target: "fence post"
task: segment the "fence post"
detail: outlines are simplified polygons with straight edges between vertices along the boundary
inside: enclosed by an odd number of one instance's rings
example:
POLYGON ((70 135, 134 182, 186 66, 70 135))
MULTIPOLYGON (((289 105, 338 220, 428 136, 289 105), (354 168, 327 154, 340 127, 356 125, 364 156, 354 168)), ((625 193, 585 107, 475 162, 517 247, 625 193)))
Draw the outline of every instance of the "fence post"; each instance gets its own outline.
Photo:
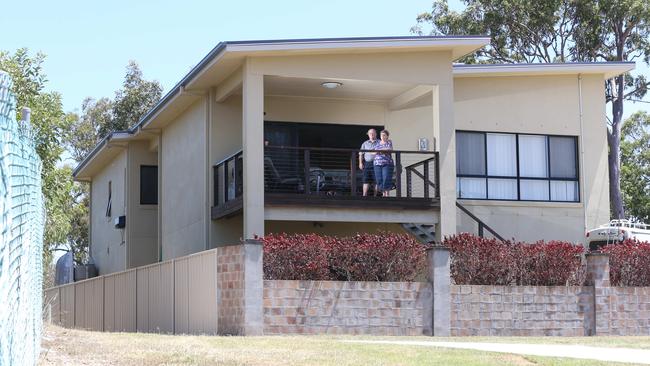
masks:
POLYGON ((609 261, 609 255, 602 253, 590 253, 586 255, 587 268, 586 285, 592 287, 592 296, 590 307, 591 309, 589 322, 585 322, 586 329, 590 323, 591 327, 585 331, 590 335, 602 336, 610 334, 610 294, 609 261))
POLYGON ((244 258, 244 316, 243 335, 263 335, 263 246, 261 241, 257 239, 248 239, 243 242, 244 258))
POLYGON ((432 300, 433 304, 432 309, 432 336, 450 336, 451 285, 450 274, 450 253, 448 248, 440 246, 436 246, 427 250, 427 279, 432 288, 432 300))

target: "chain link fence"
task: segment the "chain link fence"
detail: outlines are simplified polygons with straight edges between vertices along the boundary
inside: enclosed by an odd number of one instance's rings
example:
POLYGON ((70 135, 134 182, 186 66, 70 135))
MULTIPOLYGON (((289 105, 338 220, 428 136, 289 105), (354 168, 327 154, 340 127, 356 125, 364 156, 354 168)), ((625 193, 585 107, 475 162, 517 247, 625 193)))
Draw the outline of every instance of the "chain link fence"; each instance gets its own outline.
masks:
POLYGON ((14 95, 10 92, 11 80, 7 73, 0 71, 0 365, 33 365, 37 362, 40 346, 42 323, 42 256, 44 217, 44 206, 41 188, 41 162, 35 150, 31 129, 27 121, 16 122, 16 103, 14 95))

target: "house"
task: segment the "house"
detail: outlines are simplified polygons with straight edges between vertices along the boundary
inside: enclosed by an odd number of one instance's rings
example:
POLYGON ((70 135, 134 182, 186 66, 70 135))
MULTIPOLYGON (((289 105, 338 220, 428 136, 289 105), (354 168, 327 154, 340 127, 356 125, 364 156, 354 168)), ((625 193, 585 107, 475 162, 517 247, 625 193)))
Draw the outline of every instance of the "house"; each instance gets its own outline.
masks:
POLYGON ((607 148, 605 116, 604 81, 633 69, 634 63, 496 64, 464 65, 453 62, 488 44, 490 38, 479 36, 444 36, 277 40, 220 43, 131 129, 108 134, 74 170, 74 179, 91 183, 91 253, 101 275, 181 256, 275 232, 310 232, 348 234, 360 231, 410 231, 428 240, 463 231, 491 230, 498 235, 522 240, 559 239, 580 242, 586 230, 609 220, 607 148), (369 128, 389 130, 394 146, 394 188, 388 198, 361 196, 361 171, 356 168, 359 149, 369 128))

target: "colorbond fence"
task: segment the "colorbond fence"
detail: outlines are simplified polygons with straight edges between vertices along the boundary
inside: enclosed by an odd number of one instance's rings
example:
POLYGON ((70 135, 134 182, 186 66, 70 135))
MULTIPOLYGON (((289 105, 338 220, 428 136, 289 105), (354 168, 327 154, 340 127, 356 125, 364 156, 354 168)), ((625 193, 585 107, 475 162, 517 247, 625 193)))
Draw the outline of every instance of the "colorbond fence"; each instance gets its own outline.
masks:
POLYGON ((172 260, 48 289, 45 293, 45 300, 52 322, 65 327, 101 331, 151 332, 185 334, 217 334, 217 248, 185 257, 172 260))

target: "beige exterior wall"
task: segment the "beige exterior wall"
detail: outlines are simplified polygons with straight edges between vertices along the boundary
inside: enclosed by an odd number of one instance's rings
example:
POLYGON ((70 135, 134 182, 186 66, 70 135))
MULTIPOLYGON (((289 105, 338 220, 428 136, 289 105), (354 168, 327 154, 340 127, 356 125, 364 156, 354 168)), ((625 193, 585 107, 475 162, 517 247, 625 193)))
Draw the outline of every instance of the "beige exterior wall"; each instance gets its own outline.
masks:
MULTIPOLYGON (((585 76, 582 85, 584 117, 583 140, 584 156, 580 159, 581 203, 551 203, 461 200, 470 210, 504 237, 529 241, 557 239, 576 241, 583 241, 585 229, 585 210, 586 206, 587 227, 591 228, 608 220, 609 214, 607 164, 607 147, 604 117, 603 86, 602 76, 585 76)), ((455 79, 455 129, 464 130, 548 134, 581 136, 578 79, 576 75, 568 76, 463 78, 455 79)), ((462 213, 458 213, 458 231, 476 232, 476 224, 462 213)))
POLYGON ((99 274, 106 274, 126 269, 126 230, 116 229, 114 225, 114 219, 119 216, 126 215, 126 196, 127 192, 126 185, 127 179, 126 175, 127 169, 127 150, 123 149, 103 170, 94 177, 91 183, 91 218, 90 253, 96 264, 99 274), (108 200, 109 182, 111 182, 112 198, 111 217, 106 217, 106 211, 108 200))
POLYGON ((141 165, 157 165, 158 155, 156 151, 151 151, 149 141, 134 141, 129 143, 128 154, 128 179, 129 191, 128 198, 127 231, 128 235, 127 240, 127 256, 128 268, 132 268, 157 262, 158 258, 158 246, 157 242, 158 224, 158 205, 144 205, 140 204, 140 169, 141 165))
POLYGON ((162 159, 160 163, 163 204, 161 206, 161 234, 162 260, 174 258, 193 253, 206 249, 208 221, 206 205, 207 201, 207 183, 208 175, 206 171, 207 164, 206 159, 207 155, 206 142, 206 104, 204 99, 195 103, 181 114, 177 119, 163 129, 161 142, 162 159))
POLYGON ((382 231, 403 234, 407 233, 400 224, 386 223, 376 223, 372 222, 362 223, 326 222, 287 221, 275 221, 267 220, 265 224, 265 234, 279 233, 298 234, 302 234, 315 233, 325 235, 347 236, 359 233, 376 233, 382 231))
MULTIPOLYGON (((210 121, 210 147, 209 170, 210 174, 208 182, 209 186, 209 203, 211 207, 214 201, 213 192, 214 192, 212 174, 212 166, 242 149, 242 95, 233 95, 222 102, 216 102, 214 98, 210 98, 211 102, 210 121)), ((209 229, 209 247, 214 248, 221 245, 225 245, 237 242, 243 237, 243 219, 241 214, 233 217, 216 220, 210 220, 209 229)))

